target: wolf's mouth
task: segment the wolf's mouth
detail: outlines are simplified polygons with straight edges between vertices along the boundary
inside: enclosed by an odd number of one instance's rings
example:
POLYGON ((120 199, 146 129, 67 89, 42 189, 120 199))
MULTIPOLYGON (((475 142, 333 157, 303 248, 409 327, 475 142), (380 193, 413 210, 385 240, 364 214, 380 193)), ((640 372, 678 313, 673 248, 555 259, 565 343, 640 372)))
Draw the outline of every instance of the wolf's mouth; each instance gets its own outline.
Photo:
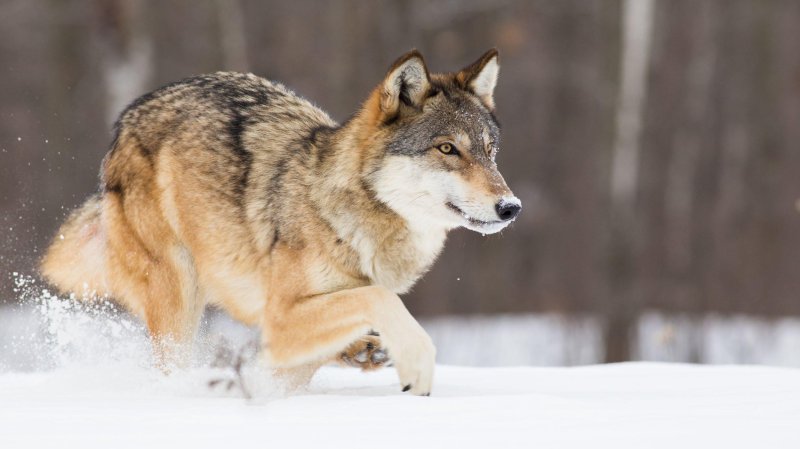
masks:
POLYGON ((501 220, 489 221, 485 221, 479 220, 470 216, 465 212, 461 209, 450 202, 447 202, 446 205, 450 210, 456 213, 468 221, 472 225, 479 227, 483 227, 498 224, 503 222, 501 220))

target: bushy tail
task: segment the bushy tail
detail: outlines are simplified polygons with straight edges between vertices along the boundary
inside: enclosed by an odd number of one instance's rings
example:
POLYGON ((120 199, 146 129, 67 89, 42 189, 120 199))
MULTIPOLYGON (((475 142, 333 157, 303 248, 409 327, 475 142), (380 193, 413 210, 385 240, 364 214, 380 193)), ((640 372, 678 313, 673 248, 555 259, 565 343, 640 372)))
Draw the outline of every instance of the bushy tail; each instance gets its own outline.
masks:
POLYGON ((74 293, 79 297, 88 297, 105 294, 107 290, 105 278, 105 249, 106 241, 101 219, 102 205, 102 197, 98 194, 88 199, 79 209, 75 210, 61 227, 49 247, 41 264, 41 272, 48 281, 53 284, 61 291, 67 293, 74 293))

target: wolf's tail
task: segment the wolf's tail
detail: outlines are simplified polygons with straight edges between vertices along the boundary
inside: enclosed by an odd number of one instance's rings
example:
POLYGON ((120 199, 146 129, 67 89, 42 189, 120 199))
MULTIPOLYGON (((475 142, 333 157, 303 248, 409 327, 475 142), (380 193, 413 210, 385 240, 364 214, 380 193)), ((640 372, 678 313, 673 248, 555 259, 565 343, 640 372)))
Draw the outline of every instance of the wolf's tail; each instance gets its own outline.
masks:
POLYGON ((102 212, 102 196, 98 194, 88 199, 79 209, 75 210, 61 227, 49 247, 41 263, 41 272, 47 280, 63 292, 74 293, 79 297, 85 298, 106 293, 105 266, 106 257, 105 252, 106 240, 101 218, 102 212))

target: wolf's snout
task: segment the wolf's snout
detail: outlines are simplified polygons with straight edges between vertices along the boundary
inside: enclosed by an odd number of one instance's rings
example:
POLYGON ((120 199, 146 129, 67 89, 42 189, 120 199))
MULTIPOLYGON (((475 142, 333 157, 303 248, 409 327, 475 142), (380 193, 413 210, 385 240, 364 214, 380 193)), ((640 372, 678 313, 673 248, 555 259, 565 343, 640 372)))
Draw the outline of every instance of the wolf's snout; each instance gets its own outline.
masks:
POLYGON ((511 200, 503 198, 495 206, 496 211, 498 216, 501 220, 506 221, 512 220, 517 217, 521 210, 521 205, 518 199, 515 198, 511 200))

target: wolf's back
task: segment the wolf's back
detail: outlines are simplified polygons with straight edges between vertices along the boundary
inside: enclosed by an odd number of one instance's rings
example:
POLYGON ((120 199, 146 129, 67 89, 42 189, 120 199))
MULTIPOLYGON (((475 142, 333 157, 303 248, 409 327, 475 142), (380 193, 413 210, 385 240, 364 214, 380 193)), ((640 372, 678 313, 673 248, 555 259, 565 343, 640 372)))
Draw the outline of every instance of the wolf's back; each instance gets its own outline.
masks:
POLYGON ((259 235, 278 235, 272 226, 281 226, 283 238, 291 238, 297 217, 285 218, 280 210, 293 210, 298 197, 304 198, 306 185, 312 181, 299 178, 313 155, 309 150, 314 130, 331 129, 337 124, 322 111, 279 84, 248 74, 218 72, 176 82, 138 98, 122 112, 115 128, 113 141, 101 168, 101 194, 95 195, 71 215, 58 231, 41 264, 42 275, 62 292, 109 294, 119 300, 136 295, 149 266, 171 259, 168 248, 214 245, 218 248, 249 246, 252 226, 258 226, 259 235), (265 215, 253 223, 247 223, 251 209, 265 215), (202 241, 184 237, 204 235, 202 241), (226 229, 223 237, 217 229, 226 229))

